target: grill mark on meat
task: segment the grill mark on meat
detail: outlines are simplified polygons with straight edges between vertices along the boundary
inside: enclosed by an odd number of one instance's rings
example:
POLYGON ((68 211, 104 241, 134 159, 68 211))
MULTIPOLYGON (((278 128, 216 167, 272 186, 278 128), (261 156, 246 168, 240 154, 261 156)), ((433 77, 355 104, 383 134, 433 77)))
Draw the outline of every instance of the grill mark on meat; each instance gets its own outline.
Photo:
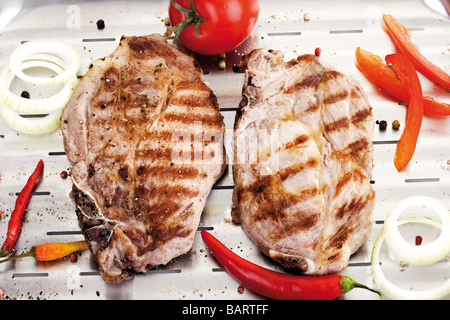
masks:
MULTIPOLYGON (((141 250, 141 254, 142 254, 148 251, 152 251, 157 249, 162 244, 176 237, 181 238, 187 237, 192 233, 191 229, 185 227, 184 223, 168 223, 165 221, 160 220, 158 216, 150 214, 150 218, 156 218, 151 220, 151 224, 149 224, 153 227, 149 231, 149 236, 153 239, 141 250)), ((177 220, 183 221, 187 218, 191 216, 193 213, 190 206, 178 213, 177 220)))
POLYGON ((162 184, 155 184, 150 187, 152 188, 138 187, 137 192, 139 196, 140 201, 149 201, 158 203, 162 206, 164 206, 164 203, 171 203, 175 201, 190 198, 195 197, 199 195, 199 190, 197 189, 189 188, 179 184, 168 184, 164 183, 162 184))
POLYGON ((340 195, 346 185, 351 182, 365 179, 365 176, 360 169, 355 169, 340 176, 338 182, 335 187, 335 193, 334 197, 336 197, 340 195))
POLYGON ((322 78, 322 74, 315 74, 306 78, 299 82, 297 82, 293 85, 286 89, 285 88, 285 93, 288 94, 294 93, 296 91, 302 90, 306 88, 314 87, 320 82, 322 78))
POLYGON ((309 136, 307 135, 302 135, 296 138, 292 141, 288 142, 285 146, 285 149, 289 149, 297 147, 301 144, 302 144, 308 140, 309 140, 309 136))
POLYGON ((298 174, 300 172, 308 168, 314 168, 319 165, 319 162, 315 159, 310 159, 305 163, 298 163, 286 168, 282 169, 277 172, 277 174, 280 178, 281 181, 285 181, 287 179, 292 175, 298 174))
POLYGON ((180 96, 175 97, 172 101, 172 104, 175 105, 192 108, 202 107, 209 104, 210 102, 210 96, 196 93, 195 95, 195 99, 196 100, 192 99, 192 94, 189 92, 185 94, 190 95, 190 96, 185 97, 184 94, 180 96))
POLYGON ((342 118, 338 120, 330 123, 326 123, 325 126, 325 130, 328 132, 330 132, 343 129, 344 128, 348 128, 350 124, 350 120, 347 118, 342 118))
POLYGON ((337 79, 342 77, 343 79, 345 76, 343 74, 338 71, 334 70, 326 70, 323 75, 322 78, 321 82, 322 84, 332 80, 337 80, 337 79))
POLYGON ((148 149, 139 150, 138 156, 150 160, 159 160, 171 162, 184 161, 190 162, 196 161, 207 160, 211 160, 211 158, 215 158, 216 154, 214 151, 204 150, 206 151, 195 151, 194 147, 188 151, 182 150, 176 151, 169 148, 160 148, 156 149, 150 148, 148 149))
POLYGON ((366 197, 364 198, 354 198, 349 202, 351 203, 346 203, 341 207, 337 210, 337 212, 335 216, 337 219, 341 219, 345 217, 346 216, 352 216, 358 214, 361 210, 361 209, 365 207, 366 203, 369 201, 370 197, 366 197))
POLYGON ((343 91, 341 92, 340 92, 327 96, 323 99, 323 103, 326 104, 333 104, 339 101, 347 99, 348 95, 349 97, 349 92, 347 91, 343 91))
POLYGON ((255 199, 258 203, 258 213, 253 216, 253 220, 254 222, 270 219, 276 221, 285 218, 285 214, 283 210, 300 201, 305 201, 312 197, 316 196, 320 191, 315 187, 303 190, 295 194, 283 192, 280 192, 282 188, 279 180, 274 176, 268 175, 261 178, 250 186, 238 189, 236 195, 239 202, 245 202, 251 199, 255 199))
POLYGON ((161 143, 169 141, 183 141, 187 137, 189 137, 191 142, 198 141, 202 143, 205 147, 211 143, 217 143, 220 141, 221 131, 217 130, 217 132, 205 131, 198 133, 191 133, 188 131, 184 131, 178 130, 176 131, 153 131, 146 134, 145 140, 149 140, 161 142, 161 143))
POLYGON ((345 203, 342 207, 338 209, 335 215, 335 219, 342 219, 347 218, 345 223, 339 228, 335 234, 330 237, 327 247, 328 249, 333 248, 341 249, 348 239, 357 228, 357 224, 359 219, 360 213, 374 197, 373 192, 366 197, 362 198, 351 199, 350 203, 345 203))
POLYGON ((371 110, 367 108, 368 109, 359 110, 352 116, 351 121, 354 124, 364 121, 372 114, 371 110))
POLYGON ((350 144, 349 144, 347 148, 351 150, 351 153, 356 155, 359 152, 368 148, 369 143, 366 138, 362 138, 358 140, 350 144))
POLYGON ((196 122, 201 122, 202 125, 206 125, 220 128, 222 125, 221 120, 222 118, 218 116, 203 115, 199 117, 193 117, 192 115, 186 114, 173 113, 163 114, 163 119, 167 121, 178 122, 180 122, 184 124, 194 124, 194 120, 196 122))
POLYGON ((171 180, 172 178, 183 179, 191 179, 195 177, 199 174, 199 170, 197 168, 190 166, 173 166, 162 165, 158 166, 152 166, 144 167, 144 169, 140 169, 143 167, 139 167, 140 175, 147 176, 145 177, 152 176, 156 177, 163 175, 166 179, 171 180))
POLYGON ((279 224, 279 228, 274 228, 272 232, 269 235, 271 239, 275 240, 279 240, 300 232, 306 230, 313 228, 319 221, 320 217, 320 213, 315 213, 300 211, 292 215, 294 219, 288 219, 279 224))
POLYGON ((171 160, 172 158, 172 150, 170 149, 163 149, 160 148, 156 149, 142 149, 138 151, 137 155, 142 158, 144 158, 150 160, 171 160))

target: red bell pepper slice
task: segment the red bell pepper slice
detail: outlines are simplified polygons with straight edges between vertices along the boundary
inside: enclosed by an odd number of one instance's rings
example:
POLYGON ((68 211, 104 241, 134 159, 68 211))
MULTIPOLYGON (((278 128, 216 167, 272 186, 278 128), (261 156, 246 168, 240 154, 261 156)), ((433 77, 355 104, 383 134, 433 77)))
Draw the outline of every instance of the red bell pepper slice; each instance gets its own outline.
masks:
POLYGON ((414 67, 407 57, 401 54, 392 54, 387 56, 386 57, 386 62, 392 65, 407 92, 410 97, 408 104, 407 112, 406 116, 405 127, 397 144, 397 147, 394 159, 394 165, 398 171, 402 171, 408 164, 414 153, 422 122, 423 116, 423 100, 421 84, 414 67))
POLYGON ((356 61, 357 65, 362 72, 365 76, 392 95, 400 100, 405 102, 409 100, 407 92, 403 87, 402 83, 392 70, 384 63, 380 56, 375 55, 358 47, 357 48, 355 53, 356 57, 356 61))
MULTIPOLYGON (((402 83, 394 72, 384 63, 380 57, 358 47, 355 53, 357 66, 367 78, 376 84, 401 101, 406 102, 410 99, 408 92, 404 87, 402 83)), ((434 99, 428 96, 423 96, 423 103, 424 113, 435 116, 445 116, 450 115, 450 104, 445 103, 434 99)))
POLYGON ((423 96, 423 103, 424 113, 435 116, 446 116, 450 115, 450 104, 439 101, 432 98, 428 96, 423 96))
POLYGON ((387 14, 383 14, 383 19, 387 27, 390 36, 399 49, 413 64, 415 68, 431 80, 442 85, 446 88, 450 88, 450 75, 434 64, 422 55, 416 45, 411 42, 409 31, 391 15, 387 14))

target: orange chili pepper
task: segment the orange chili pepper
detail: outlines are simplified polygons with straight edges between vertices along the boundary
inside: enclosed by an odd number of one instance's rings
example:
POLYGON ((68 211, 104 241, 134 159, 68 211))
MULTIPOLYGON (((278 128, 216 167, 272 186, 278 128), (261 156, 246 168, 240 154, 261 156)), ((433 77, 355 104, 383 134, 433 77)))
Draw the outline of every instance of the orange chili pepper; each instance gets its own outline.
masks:
POLYGON ((411 42, 409 31, 391 15, 387 14, 383 14, 383 20, 386 25, 390 36, 399 49, 413 64, 415 68, 431 80, 442 85, 446 88, 450 88, 450 75, 434 64, 421 54, 417 46, 411 42))
POLYGON ((55 260, 60 259, 70 254, 75 252, 84 250, 88 248, 86 241, 73 241, 75 242, 63 243, 51 243, 34 246, 31 250, 22 254, 15 256, 10 257, 1 261, 0 262, 1 263, 25 257, 33 257, 40 261, 51 261, 55 260))

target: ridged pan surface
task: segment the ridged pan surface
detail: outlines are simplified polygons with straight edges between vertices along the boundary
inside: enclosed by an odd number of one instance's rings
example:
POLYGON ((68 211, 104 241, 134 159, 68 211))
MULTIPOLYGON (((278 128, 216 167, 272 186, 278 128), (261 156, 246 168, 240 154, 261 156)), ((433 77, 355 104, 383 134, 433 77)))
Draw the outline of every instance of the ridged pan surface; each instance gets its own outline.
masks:
MULTIPOLYGON (((355 50, 357 46, 383 57, 397 50, 383 28, 382 13, 390 13, 411 31, 413 40, 427 57, 446 71, 450 72, 449 17, 432 10, 420 1, 281 1, 262 0, 259 19, 251 36, 244 44, 226 55, 226 70, 219 70, 217 57, 197 57, 203 70, 205 82, 217 96, 226 129, 225 139, 228 167, 223 177, 212 187, 198 229, 207 229, 235 252, 247 259, 271 269, 280 270, 279 266, 266 257, 231 218, 233 184, 232 165, 232 139, 235 116, 241 97, 244 74, 231 68, 254 48, 281 50, 287 61, 303 54, 314 54, 316 47, 321 49, 321 58, 341 72, 358 80, 368 97, 375 121, 385 120, 389 126, 383 131, 376 125, 373 133, 374 163, 371 183, 376 192, 373 227, 369 238, 350 259, 349 264, 341 273, 369 286, 374 286, 370 270, 370 256, 373 245, 382 228, 387 213, 399 200, 412 195, 424 195, 439 199, 450 209, 450 119, 425 116, 414 156, 407 169, 400 173, 396 171, 393 162, 397 142, 405 125, 406 108, 381 91, 364 77, 355 65, 355 50), (401 128, 395 131, 390 124, 395 120, 400 121, 401 128)), ((0 286, 6 299, 211 299, 231 300, 264 298, 247 290, 238 290, 240 284, 227 274, 211 255, 197 231, 191 251, 167 264, 118 285, 111 285, 102 280, 93 257, 86 250, 75 263, 68 259, 43 263, 27 258, 0 265, 0 286)), ((113 52, 123 35, 130 36, 166 32, 164 20, 167 15, 168 1, 154 0, 150 1, 75 1, 59 3, 50 1, 24 2, 20 5, 13 1, 0 4, 0 65, 5 66, 12 51, 24 41, 41 38, 64 39, 76 48, 81 57, 80 78, 92 62, 113 52), (100 19, 105 20, 105 29, 98 30, 95 22, 100 19)), ((0 120, 0 211, 4 212, 0 219, 0 239, 2 243, 16 198, 40 158, 45 164, 43 179, 30 200, 23 223, 23 228, 15 248, 19 252, 28 250, 31 246, 48 242, 65 242, 83 239, 75 212, 75 204, 69 195, 72 188, 70 179, 62 179, 59 173, 70 170, 70 164, 64 152, 63 139, 60 129, 50 134, 34 136, 17 133, 0 120)), ((404 288, 425 289, 437 286, 449 278, 448 262, 441 263, 426 272, 421 269, 403 265, 398 261, 388 262, 389 253, 382 250, 383 267, 387 277, 404 288)), ((448 92, 419 74, 424 93, 448 103, 450 99, 448 92)), ((25 89, 35 98, 43 89, 15 80, 11 88, 19 93, 25 89)), ((364 290, 356 289, 345 295, 343 299, 379 299, 376 295, 364 290)), ((418 229, 410 228, 405 236, 415 237, 418 229)), ((421 234, 424 240, 429 234, 421 234)))

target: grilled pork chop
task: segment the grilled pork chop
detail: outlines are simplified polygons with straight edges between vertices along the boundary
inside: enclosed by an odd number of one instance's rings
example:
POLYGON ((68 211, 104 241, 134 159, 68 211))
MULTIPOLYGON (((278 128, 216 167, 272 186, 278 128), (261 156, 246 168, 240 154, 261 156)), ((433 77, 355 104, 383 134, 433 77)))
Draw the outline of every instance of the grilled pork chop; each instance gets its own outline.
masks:
POLYGON ((82 78, 65 109, 61 120, 61 124, 66 154, 72 165, 71 174, 76 210, 82 231, 97 262, 103 279, 108 282, 117 283, 130 278, 137 272, 144 272, 153 267, 166 264, 174 258, 190 250, 206 200, 212 186, 223 172, 225 166, 223 144, 224 125, 215 95, 203 81, 203 73, 196 61, 166 42, 166 38, 159 35, 137 37, 123 37, 115 51, 104 59, 96 61, 82 78))
POLYGON ((368 238, 372 225, 375 193, 370 183, 372 168, 372 149, 373 119, 370 105, 360 85, 352 78, 344 75, 312 55, 304 55, 286 63, 281 52, 256 49, 247 58, 247 67, 243 89, 243 98, 236 117, 234 141, 234 167, 233 219, 240 223, 250 238, 271 258, 287 268, 307 274, 323 274, 337 272, 346 266, 349 258, 368 238))

